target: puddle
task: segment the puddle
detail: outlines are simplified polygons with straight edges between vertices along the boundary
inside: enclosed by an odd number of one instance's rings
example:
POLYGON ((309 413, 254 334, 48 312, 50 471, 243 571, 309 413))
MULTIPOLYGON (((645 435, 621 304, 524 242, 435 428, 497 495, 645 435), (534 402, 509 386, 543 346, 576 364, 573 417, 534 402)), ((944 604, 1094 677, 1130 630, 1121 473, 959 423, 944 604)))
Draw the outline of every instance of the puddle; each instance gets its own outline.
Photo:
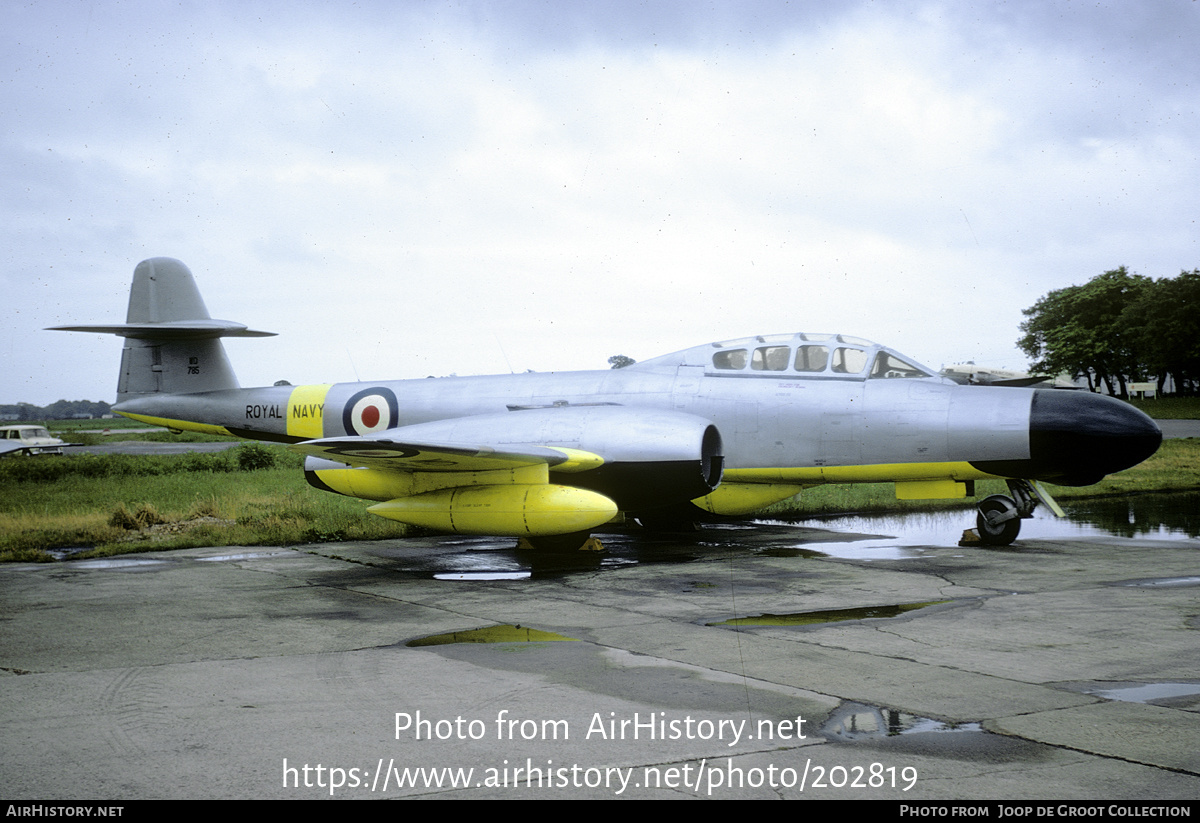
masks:
POLYGON ((96 547, 92 546, 70 546, 68 547, 61 547, 45 549, 46 553, 50 555, 57 561, 68 560, 76 555, 91 551, 96 547))
MULTIPOLYGON (((865 560, 900 560, 915 559, 922 556, 923 552, 912 547, 891 545, 866 545, 849 542, 824 542, 820 544, 821 549, 817 554, 840 559, 865 560)), ((888 538, 872 538, 876 539, 890 539, 888 538)), ((889 538, 895 540, 902 538, 889 538)), ((902 539, 912 539, 906 537, 902 539)))
MULTIPOLYGON (((1114 536, 1172 540, 1200 537, 1200 493, 1176 493, 1062 502, 1067 517, 1059 518, 1040 506, 1031 519, 1023 520, 1018 543, 1023 540, 1070 538, 1110 538, 1114 536)), ((954 509, 932 512, 916 512, 888 515, 830 515, 797 520, 766 519, 754 521, 765 525, 798 526, 863 535, 851 541, 797 543, 798 550, 815 550, 835 558, 862 560, 901 560, 921 557, 924 547, 957 547, 964 530, 975 527, 975 509, 954 509)))
POLYGON ((1184 537, 1200 537, 1200 491, 1182 493, 1134 495, 1124 497, 1102 498, 1069 502, 1065 505, 1069 519, 1103 530, 1103 534, 1125 537, 1146 537, 1164 539, 1174 539, 1184 537))
POLYGON ((294 554, 293 552, 287 551, 267 551, 263 552, 251 552, 236 554, 221 555, 195 558, 199 562, 219 562, 238 561, 271 558, 294 554))
MULTIPOLYGON (((608 571, 647 563, 685 563, 723 553, 735 556, 749 551, 761 557, 895 562, 930 557, 933 551, 940 557, 969 557, 972 552, 1003 550, 994 548, 959 548, 964 530, 975 526, 974 508, 886 515, 829 515, 794 521, 766 518, 759 520, 706 524, 692 535, 658 534, 635 530, 597 533, 607 550, 603 553, 542 553, 514 550, 512 541, 492 538, 462 537, 441 539, 435 559, 418 559, 406 552, 396 554, 399 571, 421 573, 445 581, 540 580, 591 571, 608 571)), ((1065 501, 1066 518, 1057 518, 1041 506, 1032 519, 1023 521, 1021 534, 1012 550, 1019 551, 1023 540, 1111 538, 1115 535, 1163 540, 1187 539, 1200 529, 1200 493, 1143 495, 1090 501, 1065 501)), ((1154 587, 1200 585, 1197 576, 1134 581, 1121 584, 1154 587)))
POLYGON ((933 733, 983 733, 982 725, 978 722, 953 724, 908 714, 895 710, 847 701, 834 710, 819 730, 820 734, 829 739, 842 742, 859 742, 897 736, 933 733))
POLYGON ((528 571, 504 572, 494 572, 482 571, 480 572, 469 572, 435 573, 432 578, 439 580, 485 581, 490 580, 522 580, 531 578, 532 573, 528 571))
POLYGON ((827 554, 816 550, 796 547, 774 547, 759 551, 758 555, 766 557, 785 558, 798 558, 815 559, 827 556, 827 554))
POLYGON ((723 621, 704 624, 708 626, 799 626, 869 619, 892 618, 904 613, 933 605, 939 605, 952 601, 931 601, 927 602, 858 608, 814 611, 780 615, 766 614, 751 617, 735 618, 723 621))
POLYGON ((1142 579, 1129 581, 1124 581, 1115 585, 1127 587, 1166 588, 1200 586, 1200 576, 1186 576, 1183 577, 1142 579))
MULTIPOLYGON (((834 558, 858 560, 906 560, 924 557, 926 548, 943 549, 957 547, 966 529, 975 527, 975 510, 953 510, 949 511, 883 515, 839 515, 825 516, 799 521, 758 521, 770 525, 817 528, 843 534, 863 535, 852 540, 797 543, 796 547, 820 552, 834 558)), ((1058 519, 1039 511, 1033 519, 1023 521, 1019 540, 1059 537, 1104 536, 1105 532, 1058 519)))
POLYGON ((435 558, 423 557, 402 551, 395 556, 401 560, 400 570, 414 572, 426 571, 424 576, 443 581, 479 582, 513 580, 548 579, 588 570, 610 569, 645 562, 646 558, 628 557, 629 547, 623 544, 629 539, 622 536, 601 535, 609 552, 546 553, 514 548, 514 541, 509 538, 438 539, 438 548, 435 558))
POLYGON ((107 569, 141 567, 145 567, 165 564, 169 561, 157 559, 118 558, 120 559, 101 559, 74 561, 71 567, 79 569, 107 569))
POLYGON ((1084 689, 1085 693, 1111 700, 1147 704, 1161 700, 1200 695, 1200 685, 1194 683, 1162 682, 1103 689, 1095 688, 1084 689))
POLYGON ((532 570, 511 550, 511 546, 494 538, 448 538, 442 545, 452 551, 442 556, 442 568, 429 575, 434 579, 448 581, 485 581, 530 579, 532 570))
POLYGON ((480 643, 520 643, 566 641, 577 641, 577 639, 550 632, 533 629, 516 625, 500 625, 484 628, 433 635, 409 641, 406 645, 410 647, 480 643))
MULTIPOLYGON (((81 569, 113 569, 150 566, 164 564, 173 561, 165 559, 143 558, 125 556, 123 557, 94 559, 73 561, 71 567, 81 569)), ((295 554, 288 550, 274 550, 272 551, 248 552, 233 554, 218 555, 193 558, 199 562, 218 562, 239 561, 270 558, 295 554)))
POLYGON ((922 512, 888 515, 829 515, 795 521, 763 520, 757 522, 768 525, 822 529, 837 534, 854 535, 854 539, 798 543, 797 549, 819 552, 827 556, 843 559, 866 560, 904 560, 922 557, 924 547, 956 547, 965 529, 975 527, 974 511, 958 511, 922 512))

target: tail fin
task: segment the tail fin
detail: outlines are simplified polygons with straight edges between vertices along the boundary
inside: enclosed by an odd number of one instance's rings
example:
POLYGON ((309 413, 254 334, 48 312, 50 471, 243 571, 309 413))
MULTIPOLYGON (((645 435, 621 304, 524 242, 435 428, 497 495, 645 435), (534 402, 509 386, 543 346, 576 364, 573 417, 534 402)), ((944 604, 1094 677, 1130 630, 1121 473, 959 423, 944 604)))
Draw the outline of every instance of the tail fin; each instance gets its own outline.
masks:
POLYGON ((211 318, 190 271, 181 261, 161 257, 142 261, 135 269, 126 322, 118 325, 60 326, 52 330, 76 331, 114 334, 125 338, 117 396, 118 402, 153 393, 191 393, 240 388, 219 337, 273 337, 273 333, 252 330, 241 324, 211 318))

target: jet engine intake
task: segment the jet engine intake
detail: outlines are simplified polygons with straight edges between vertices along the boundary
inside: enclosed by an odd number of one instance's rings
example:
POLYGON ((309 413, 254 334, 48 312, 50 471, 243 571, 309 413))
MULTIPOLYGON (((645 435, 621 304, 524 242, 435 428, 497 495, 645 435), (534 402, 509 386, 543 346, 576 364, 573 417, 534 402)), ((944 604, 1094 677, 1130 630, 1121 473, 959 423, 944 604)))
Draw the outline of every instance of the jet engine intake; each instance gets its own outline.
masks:
POLYGON ((552 480, 595 491, 615 501, 621 511, 651 509, 686 502, 708 494, 721 484, 724 460, 722 439, 715 424, 693 415, 674 412, 648 412, 644 410, 607 408, 599 409, 580 442, 582 449, 604 456, 604 464, 589 471, 568 474, 549 469, 552 480))

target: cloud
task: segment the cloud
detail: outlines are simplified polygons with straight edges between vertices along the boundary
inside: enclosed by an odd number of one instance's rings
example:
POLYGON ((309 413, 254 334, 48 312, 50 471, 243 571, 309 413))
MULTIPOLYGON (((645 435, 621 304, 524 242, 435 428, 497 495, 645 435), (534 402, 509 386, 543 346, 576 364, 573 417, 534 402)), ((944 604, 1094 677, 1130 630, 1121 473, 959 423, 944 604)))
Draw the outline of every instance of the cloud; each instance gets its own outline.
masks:
POLYGON ((193 267, 213 314, 282 332, 281 338, 230 346, 244 385, 516 370, 602 367, 618 351, 640 359, 713 339, 789 330, 842 331, 879 339, 931 363, 972 358, 1015 367, 1020 310, 1051 290, 1122 264, 1156 277, 1195 267, 1196 59, 1180 35, 1196 31, 1195 13, 1167 3, 1121 27, 1119 9, 1063 4, 851 6, 793 10, 788 4, 288 4, 86 7, 87 14, 65 15, 53 4, 23 8, 6 34, 0 100, 9 128, 0 145, 9 174, 0 237, 11 251, 3 283, 34 298, 3 314, 9 353, 0 381, 11 401, 48 402, 62 396, 111 397, 119 344, 36 331, 46 325, 121 318, 132 267, 145 256, 175 255, 193 267))

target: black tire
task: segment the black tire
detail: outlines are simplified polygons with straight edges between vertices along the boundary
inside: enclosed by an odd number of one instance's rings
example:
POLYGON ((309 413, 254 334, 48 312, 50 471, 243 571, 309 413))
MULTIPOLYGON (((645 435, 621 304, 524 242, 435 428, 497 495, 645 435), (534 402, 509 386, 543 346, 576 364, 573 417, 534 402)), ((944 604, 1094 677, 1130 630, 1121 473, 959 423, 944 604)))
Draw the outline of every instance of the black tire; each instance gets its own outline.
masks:
POLYGON ((986 515, 993 512, 1002 513, 1016 510, 1015 502, 1001 495, 994 495, 984 499, 978 506, 977 529, 981 540, 984 544, 996 546, 1008 546, 1016 539, 1020 530, 1020 519, 1015 517, 993 525, 988 522, 986 515))

